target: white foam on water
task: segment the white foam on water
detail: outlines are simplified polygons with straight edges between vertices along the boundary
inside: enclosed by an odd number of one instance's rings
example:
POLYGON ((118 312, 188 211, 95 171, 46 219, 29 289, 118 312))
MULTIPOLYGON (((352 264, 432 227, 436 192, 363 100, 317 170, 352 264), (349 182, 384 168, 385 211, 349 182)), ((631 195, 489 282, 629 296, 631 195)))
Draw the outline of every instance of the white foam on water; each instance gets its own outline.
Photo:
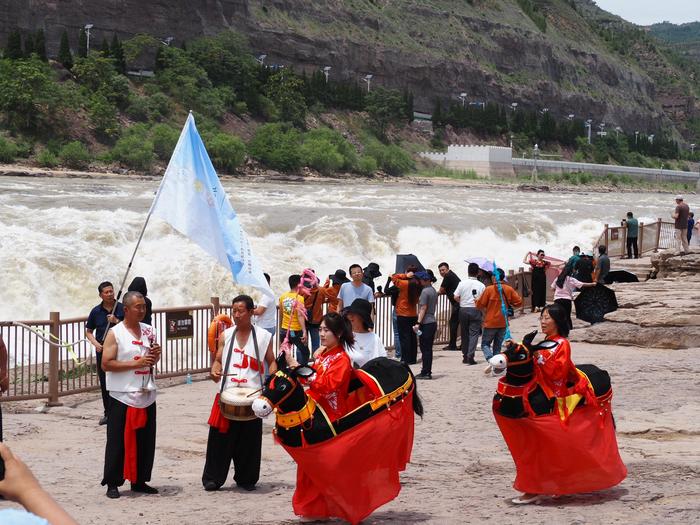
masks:
MULTIPOLYGON (((379 262, 383 276, 375 282, 380 285, 394 270, 395 253, 415 253, 425 266, 437 269, 437 264, 446 260, 460 276, 466 273, 465 257, 482 256, 494 259, 505 270, 521 267, 524 253, 542 248, 550 255, 566 259, 575 243, 588 250, 607 222, 616 226, 629 207, 647 222, 670 212, 669 195, 626 195, 622 203, 616 194, 526 194, 512 191, 389 185, 264 184, 226 181, 224 185, 247 233, 255 255, 272 278, 273 289, 279 294, 287 290, 287 277, 306 267, 314 268, 322 279, 339 268, 346 270, 351 263, 379 262)), ((60 311, 62 317, 85 316, 99 300, 96 288, 102 280, 111 280, 118 288, 159 181, 124 180, 91 181, 59 179, 23 180, 0 180, 0 285, 3 292, 0 320, 47 319, 49 311, 60 311)), ((206 304, 213 295, 227 302, 237 293, 244 292, 259 297, 252 289, 235 286, 229 273, 190 240, 173 231, 166 223, 152 218, 126 284, 135 276, 145 277, 155 307, 206 304)))

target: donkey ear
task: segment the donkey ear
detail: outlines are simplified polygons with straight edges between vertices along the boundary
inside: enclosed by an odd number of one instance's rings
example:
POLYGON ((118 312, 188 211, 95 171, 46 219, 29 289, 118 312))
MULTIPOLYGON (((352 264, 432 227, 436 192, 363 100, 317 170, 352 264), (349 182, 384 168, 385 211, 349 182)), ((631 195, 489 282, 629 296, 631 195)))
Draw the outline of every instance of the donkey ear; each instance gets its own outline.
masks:
POLYGON ((316 371, 311 367, 306 365, 302 365, 302 366, 297 367, 294 372, 295 374, 296 375, 303 378, 307 378, 312 376, 312 375, 316 373, 316 371))
POLYGON ((523 343, 526 347, 530 349, 532 342, 539 331, 535 330, 523 336, 523 343))
POLYGON ((287 364, 285 355, 282 351, 275 360, 277 367, 278 370, 283 370, 287 368, 287 364))

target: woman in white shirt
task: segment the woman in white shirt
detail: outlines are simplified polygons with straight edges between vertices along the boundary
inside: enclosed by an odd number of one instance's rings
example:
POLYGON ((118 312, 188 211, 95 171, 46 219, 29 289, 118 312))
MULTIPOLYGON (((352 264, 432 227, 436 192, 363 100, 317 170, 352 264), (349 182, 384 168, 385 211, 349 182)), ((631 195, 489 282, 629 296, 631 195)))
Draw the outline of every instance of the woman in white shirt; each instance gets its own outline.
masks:
POLYGON ((565 310, 568 316, 569 329, 573 328, 571 317, 573 294, 580 288, 597 286, 595 282, 589 283, 582 282, 570 276, 573 269, 567 266, 560 274, 557 279, 553 282, 551 286, 554 291, 554 302, 560 304, 565 310))
POLYGON ((344 309, 344 315, 352 325, 352 329, 355 341, 352 347, 346 347, 346 351, 352 362, 355 367, 360 367, 370 360, 379 357, 386 357, 386 350, 378 335, 370 331, 374 326, 371 318, 372 304, 364 299, 359 298, 354 300, 350 306, 344 309))

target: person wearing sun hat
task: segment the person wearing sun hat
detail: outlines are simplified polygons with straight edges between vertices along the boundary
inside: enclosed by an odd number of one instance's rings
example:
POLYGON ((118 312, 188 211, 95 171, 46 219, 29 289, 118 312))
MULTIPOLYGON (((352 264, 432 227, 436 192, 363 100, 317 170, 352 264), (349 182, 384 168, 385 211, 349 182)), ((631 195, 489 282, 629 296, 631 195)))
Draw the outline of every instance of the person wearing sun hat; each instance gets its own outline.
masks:
POLYGON ((370 360, 379 357, 386 357, 386 350, 380 338, 375 332, 371 331, 374 326, 371 315, 372 311, 372 305, 369 301, 359 298, 354 300, 350 306, 344 309, 343 314, 351 324, 355 341, 352 346, 345 348, 354 366, 360 367, 370 360))

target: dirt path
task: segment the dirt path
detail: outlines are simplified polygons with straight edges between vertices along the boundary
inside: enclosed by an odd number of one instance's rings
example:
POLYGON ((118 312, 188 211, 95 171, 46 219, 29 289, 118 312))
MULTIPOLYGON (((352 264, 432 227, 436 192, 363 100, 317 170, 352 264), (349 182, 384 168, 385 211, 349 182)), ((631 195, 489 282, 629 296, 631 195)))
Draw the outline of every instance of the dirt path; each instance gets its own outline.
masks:
MULTIPOLYGON (((398 498, 380 509, 364 523, 423 523, 446 524, 481 523, 685 523, 697 523, 700 515, 700 402, 696 396, 700 366, 697 349, 662 350, 574 343, 574 361, 595 363, 611 372, 615 391, 614 408, 622 456, 629 470, 629 476, 619 487, 599 493, 565 497, 538 506, 516 507, 506 501, 513 496, 514 466, 490 411, 496 381, 483 375, 481 366, 463 366, 459 352, 437 351, 432 381, 418 383, 427 412, 423 420, 417 420, 413 459, 402 478, 403 488, 398 498)), ((297 523, 290 504, 295 482, 295 465, 282 448, 272 443, 272 421, 265 422, 261 479, 258 490, 250 493, 228 487, 217 493, 204 493, 200 481, 207 435, 206 421, 213 396, 213 386, 207 380, 163 389, 158 398, 158 439, 153 484, 162 490, 158 497, 135 496, 125 489, 121 500, 107 500, 100 485, 103 463, 105 427, 96 426, 101 408, 97 393, 84 398, 64 399, 70 405, 47 413, 8 414, 6 409, 5 434, 7 443, 28 463, 47 489, 83 524, 127 523, 136 524, 274 524, 297 523)), ((515 321, 514 334, 520 336, 536 323, 536 317, 528 315, 515 321)))

